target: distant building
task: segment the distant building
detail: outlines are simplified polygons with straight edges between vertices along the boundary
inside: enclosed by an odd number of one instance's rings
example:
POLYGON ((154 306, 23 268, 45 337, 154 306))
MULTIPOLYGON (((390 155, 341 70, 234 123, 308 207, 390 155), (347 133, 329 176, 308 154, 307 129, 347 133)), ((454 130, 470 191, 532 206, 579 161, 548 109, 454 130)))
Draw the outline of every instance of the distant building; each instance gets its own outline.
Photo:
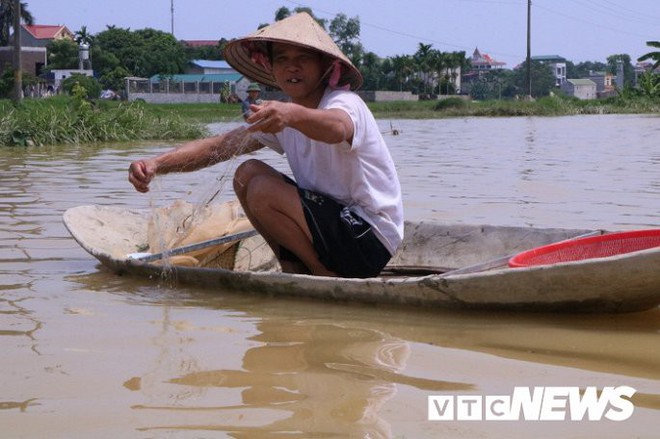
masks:
POLYGON ((226 61, 205 60, 201 60, 191 60, 186 70, 186 73, 191 74, 224 74, 239 73, 229 65, 226 61))
POLYGON ((595 72, 591 71, 588 76, 581 79, 588 79, 592 81, 596 84, 596 92, 598 98, 602 98, 614 96, 617 94, 614 86, 614 82, 615 76, 609 73, 605 72, 595 72))
MULTIPOLYGON (((47 51, 45 47, 27 47, 23 46, 21 49, 21 70, 32 75, 37 76, 42 73, 43 69, 47 64, 47 51)), ((13 65, 13 55, 14 51, 12 46, 0 47, 0 74, 13 65)))
POLYGON ((52 41, 65 39, 73 41, 74 39, 74 35, 65 25, 24 25, 21 26, 21 45, 27 47, 45 47, 52 41))
POLYGON ((478 71, 496 69, 501 69, 506 63, 498 61, 494 59, 487 54, 482 54, 476 47, 470 60, 471 62, 472 71, 478 71))
POLYGON ((460 78, 459 87, 457 87, 461 94, 470 94, 475 83, 483 79, 490 72, 503 69, 506 63, 496 60, 489 55, 481 52, 476 47, 471 58, 469 58, 470 64, 470 68, 466 73, 461 74, 460 78))
POLYGON ((545 55, 541 56, 532 56, 530 60, 539 62, 550 67, 555 78, 555 86, 560 87, 567 79, 567 68, 566 59, 560 56, 556 55, 545 55))
POLYGON ((208 84, 212 83, 217 84, 223 84, 228 83, 233 85, 244 79, 242 74, 235 72, 234 73, 212 74, 183 74, 161 75, 153 75, 150 79, 151 84, 158 84, 165 81, 169 81, 171 84, 178 83, 185 83, 192 84, 197 83, 208 84))
MULTIPOLYGON (((47 64, 47 53, 46 46, 51 42, 55 40, 65 39, 74 40, 74 34, 70 32, 66 26, 60 25, 27 25, 23 24, 20 29, 21 45, 21 70, 25 72, 36 76, 40 75, 47 64)), ((0 73, 13 64, 13 43, 5 47, 0 47, 0 73)), ((13 36, 10 37, 10 42, 13 42, 13 36)))
POLYGON ((237 101, 247 96, 246 90, 251 81, 238 72, 233 73, 209 74, 189 74, 155 75, 148 79, 140 78, 127 78, 127 100, 141 99, 153 103, 209 103, 223 101, 237 101))
POLYGON ((54 87, 54 90, 60 90, 63 81, 68 78, 74 75, 82 75, 90 77, 94 76, 93 75, 93 70, 82 69, 54 69, 45 74, 41 76, 46 79, 48 83, 54 87))
POLYGON ((561 86, 561 90, 570 96, 583 100, 597 99, 597 86, 595 82, 589 79, 567 79, 561 86))

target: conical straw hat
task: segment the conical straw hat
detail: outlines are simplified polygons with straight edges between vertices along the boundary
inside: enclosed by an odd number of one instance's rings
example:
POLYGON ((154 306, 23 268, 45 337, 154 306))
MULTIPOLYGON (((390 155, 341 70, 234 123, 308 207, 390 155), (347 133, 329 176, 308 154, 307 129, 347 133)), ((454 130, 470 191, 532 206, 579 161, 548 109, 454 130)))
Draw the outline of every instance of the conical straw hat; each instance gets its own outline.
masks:
POLYGON ((274 87, 279 88, 276 83, 269 64, 266 43, 271 42, 290 44, 317 50, 331 57, 339 60, 342 64, 342 72, 338 85, 348 84, 353 91, 360 88, 363 81, 362 75, 358 70, 336 45, 332 39, 316 21, 308 14, 303 12, 274 23, 248 36, 231 41, 225 46, 224 53, 225 60, 235 69, 252 80, 274 87))

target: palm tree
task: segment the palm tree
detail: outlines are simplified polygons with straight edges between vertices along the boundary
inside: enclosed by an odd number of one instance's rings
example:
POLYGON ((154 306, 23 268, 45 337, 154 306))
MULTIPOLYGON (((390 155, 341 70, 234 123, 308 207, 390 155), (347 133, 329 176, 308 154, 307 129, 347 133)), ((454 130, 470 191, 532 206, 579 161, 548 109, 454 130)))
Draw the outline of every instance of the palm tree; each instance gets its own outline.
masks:
MULTIPOLYGON (((14 16, 14 4, 15 0, 0 0, 0 46, 5 46, 9 44, 9 40, 10 28, 13 28, 14 16)), ((27 9, 27 2, 21 2, 21 17, 22 21, 29 25, 34 24, 34 19, 31 13, 27 9)))
POLYGON ((79 45, 81 44, 85 44, 90 45, 93 41, 93 36, 88 32, 87 28, 84 24, 79 30, 75 32, 75 40, 79 45))
POLYGON ((432 48, 432 44, 424 44, 420 42, 417 51, 413 56, 419 70, 422 74, 423 80, 423 85, 424 95, 427 91, 427 87, 429 80, 429 74, 433 69, 431 65, 432 61, 433 53, 432 48))
MULTIPOLYGON (((653 71, 660 66, 660 51, 653 51, 641 56, 638 60, 640 62, 651 59, 655 62, 653 66, 653 71)), ((655 48, 660 49, 660 41, 647 41, 647 45, 655 48)))
MULTIPOLYGON (((464 50, 459 52, 452 52, 450 55, 450 63, 449 67, 451 80, 455 87, 457 85, 457 77, 459 77, 465 69, 467 64, 467 61, 464 50)), ((457 92, 457 88, 453 91, 457 92)))
POLYGON ((436 75, 438 87, 438 94, 442 96, 442 87, 443 79, 447 79, 448 68, 450 67, 450 61, 449 54, 442 52, 438 50, 433 50, 431 55, 431 63, 436 75))
POLYGON ((392 68, 395 75, 395 78, 399 85, 399 91, 403 91, 403 84, 408 81, 410 75, 413 71, 413 58, 409 55, 398 55, 391 58, 392 68))

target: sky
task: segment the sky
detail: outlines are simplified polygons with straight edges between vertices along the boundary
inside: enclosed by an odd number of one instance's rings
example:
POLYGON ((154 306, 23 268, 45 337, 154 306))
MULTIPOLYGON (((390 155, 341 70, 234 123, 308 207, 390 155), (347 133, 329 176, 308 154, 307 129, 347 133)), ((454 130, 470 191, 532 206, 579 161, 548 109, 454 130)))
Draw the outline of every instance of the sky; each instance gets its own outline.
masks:
MULTIPOLYGON (((350 18, 358 17, 361 25, 360 39, 365 49, 382 57, 414 54, 422 42, 444 52, 465 51, 470 57, 476 48, 512 68, 524 61, 527 50, 527 0, 242 0, 238 1, 216 0, 23 0, 34 17, 36 24, 62 24, 74 32, 85 26, 92 35, 105 30, 108 24, 133 30, 149 28, 170 32, 174 17, 174 35, 181 40, 213 40, 237 38, 254 32, 260 24, 272 22, 276 11, 283 6, 292 10, 298 7, 310 7, 317 17, 330 20, 341 12, 350 18)), ((646 45, 647 41, 660 41, 660 0, 532 0, 531 19, 531 56, 559 55, 575 63, 590 61, 606 62, 607 57, 614 54, 629 54, 634 64, 638 57, 654 49, 646 45)))

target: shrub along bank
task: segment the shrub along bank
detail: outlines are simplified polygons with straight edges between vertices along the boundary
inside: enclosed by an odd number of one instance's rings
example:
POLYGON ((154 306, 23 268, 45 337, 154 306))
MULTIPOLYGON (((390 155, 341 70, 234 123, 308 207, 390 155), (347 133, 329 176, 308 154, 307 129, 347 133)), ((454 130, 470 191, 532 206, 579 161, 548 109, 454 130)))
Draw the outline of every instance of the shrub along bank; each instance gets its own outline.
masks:
POLYGON ((203 125, 192 123, 173 113, 163 114, 142 103, 122 103, 99 101, 92 102, 78 96, 32 100, 25 100, 16 105, 9 101, 0 101, 0 145, 45 145, 105 142, 117 142, 154 139, 165 140, 187 139, 201 137, 207 133, 203 125))

